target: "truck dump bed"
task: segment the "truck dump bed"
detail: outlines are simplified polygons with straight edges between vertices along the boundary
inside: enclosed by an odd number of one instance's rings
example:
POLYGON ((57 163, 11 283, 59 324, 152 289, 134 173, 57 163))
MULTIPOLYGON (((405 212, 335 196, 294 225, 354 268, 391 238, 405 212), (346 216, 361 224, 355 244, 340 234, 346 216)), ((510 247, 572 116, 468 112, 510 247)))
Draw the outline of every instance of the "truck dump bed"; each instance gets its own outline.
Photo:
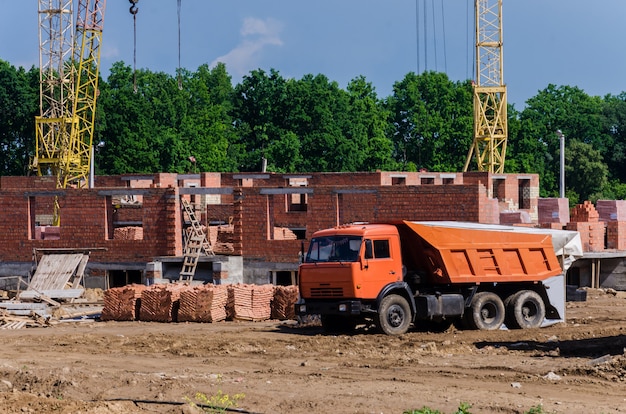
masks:
POLYGON ((429 282, 434 284, 463 283, 496 283, 534 281, 539 281, 563 273, 554 251, 551 236, 547 234, 525 233, 471 228, 447 227, 443 225, 430 225, 417 222, 404 221, 397 225, 402 242, 402 253, 407 269, 416 271, 429 282))

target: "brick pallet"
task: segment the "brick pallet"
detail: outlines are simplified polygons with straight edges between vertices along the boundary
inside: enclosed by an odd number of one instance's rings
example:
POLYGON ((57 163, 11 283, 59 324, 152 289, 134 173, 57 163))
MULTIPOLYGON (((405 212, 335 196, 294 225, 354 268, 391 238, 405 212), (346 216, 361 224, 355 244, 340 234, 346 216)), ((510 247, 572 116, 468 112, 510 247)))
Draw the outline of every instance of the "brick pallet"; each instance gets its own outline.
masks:
POLYGON ((141 301, 141 293, 148 287, 144 285, 133 284, 122 287, 107 289, 103 294, 104 306, 101 315, 101 320, 106 321, 110 320, 121 321, 131 321, 138 320, 138 311, 141 301))
POLYGON ((178 314, 178 322, 216 322, 226 320, 226 313, 225 309, 228 297, 227 287, 224 285, 215 285, 209 284, 205 285, 195 286, 187 290, 182 291, 180 295, 180 302, 178 314))
POLYGON ((258 285, 238 284, 228 286, 228 293, 227 314, 229 319, 238 320, 260 321, 270 319, 271 315, 271 302, 273 297, 274 285, 258 285))
POLYGON ((281 320, 294 319, 296 318, 294 306, 298 298, 298 291, 297 286, 293 285, 288 286, 276 286, 274 293, 274 297, 272 301, 271 314, 272 319, 277 319, 281 320))
POLYGON ((188 285, 180 284, 165 284, 161 285, 153 285, 142 292, 139 320, 150 322, 176 322, 179 304, 179 298, 182 291, 188 288, 188 285))

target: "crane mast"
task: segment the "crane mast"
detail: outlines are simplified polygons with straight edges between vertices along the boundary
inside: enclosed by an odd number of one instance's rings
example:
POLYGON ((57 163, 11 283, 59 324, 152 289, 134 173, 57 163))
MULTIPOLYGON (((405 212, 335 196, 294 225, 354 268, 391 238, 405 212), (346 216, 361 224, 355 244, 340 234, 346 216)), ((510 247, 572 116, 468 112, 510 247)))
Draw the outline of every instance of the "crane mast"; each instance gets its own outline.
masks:
POLYGON ((476 50, 477 78, 473 88, 474 128, 473 144, 469 151, 463 171, 467 171, 473 158, 476 160, 478 171, 487 171, 493 173, 503 173, 508 133, 506 86, 503 81, 502 36, 502 0, 475 0, 476 34, 476 50))
POLYGON ((61 160, 65 156, 64 150, 68 148, 72 118, 71 113, 75 73, 74 68, 68 61, 72 56, 73 50, 73 36, 72 32, 73 22, 73 0, 39 0, 38 16, 39 20, 40 65, 39 79, 40 113, 35 119, 36 139, 36 152, 31 165, 39 175, 51 174, 57 176, 57 187, 61 187, 61 160))
POLYGON ((100 49, 106 0, 78 0, 78 9, 75 29, 73 33, 73 0, 39 0, 40 81, 40 115, 36 117, 36 152, 31 166, 40 175, 55 175, 57 188, 78 187, 86 186, 90 170, 100 62, 100 49))

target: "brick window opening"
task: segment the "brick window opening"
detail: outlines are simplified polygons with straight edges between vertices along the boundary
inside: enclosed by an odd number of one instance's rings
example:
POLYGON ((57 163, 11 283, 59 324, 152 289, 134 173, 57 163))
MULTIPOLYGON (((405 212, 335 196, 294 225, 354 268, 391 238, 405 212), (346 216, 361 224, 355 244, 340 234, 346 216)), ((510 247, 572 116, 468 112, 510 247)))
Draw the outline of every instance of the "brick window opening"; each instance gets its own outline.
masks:
POLYGON ((130 196, 106 197, 107 201, 107 211, 106 216, 107 228, 106 237, 110 240, 143 240, 143 203, 138 201, 136 197, 130 196))
POLYGON ((531 209, 530 202, 530 179, 520 179, 518 182, 519 209, 531 209))
POLYGON ((445 185, 453 185, 454 183, 454 178, 443 178, 442 180, 442 184, 445 185))
POLYGON ((286 194, 287 202, 287 212, 307 212, 307 194, 301 193, 303 194, 286 194))
POLYGON ((55 209, 55 205, 59 200, 54 196, 44 196, 34 197, 28 197, 30 220, 30 226, 29 238, 32 240, 59 240, 61 237, 61 233, 62 213, 60 208, 55 209), (59 222, 57 226, 54 222, 55 210, 59 217, 59 222))
POLYGON ((503 179, 493 179, 493 198, 495 198, 500 201, 505 201, 505 180, 503 179))
POLYGON ((405 186, 406 184, 406 177, 392 177, 392 185, 398 185, 405 186))
MULTIPOLYGON (((286 194, 286 210, 289 212, 306 212, 307 210, 308 202, 307 193, 295 193, 293 194, 286 194)), ((286 180, 287 187, 304 188, 308 186, 308 179, 303 177, 291 177, 286 180)))
POLYGON ((420 179, 420 183, 423 185, 434 185, 434 178, 432 177, 423 177, 421 178, 420 179))

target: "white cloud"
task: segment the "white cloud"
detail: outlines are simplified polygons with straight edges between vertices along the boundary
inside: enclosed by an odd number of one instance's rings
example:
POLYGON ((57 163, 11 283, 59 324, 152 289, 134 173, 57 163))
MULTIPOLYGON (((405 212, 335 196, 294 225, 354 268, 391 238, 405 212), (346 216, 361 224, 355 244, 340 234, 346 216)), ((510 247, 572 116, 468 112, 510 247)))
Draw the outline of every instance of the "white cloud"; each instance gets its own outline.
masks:
POLYGON ((231 74, 241 76, 245 75, 251 70, 258 68, 257 62, 260 60, 261 52, 268 46, 282 46, 283 42, 280 37, 283 26, 281 22, 271 18, 264 20, 256 18, 245 18, 240 30, 241 38, 240 43, 228 53, 215 59, 210 65, 212 67, 219 62, 224 63, 231 74))

